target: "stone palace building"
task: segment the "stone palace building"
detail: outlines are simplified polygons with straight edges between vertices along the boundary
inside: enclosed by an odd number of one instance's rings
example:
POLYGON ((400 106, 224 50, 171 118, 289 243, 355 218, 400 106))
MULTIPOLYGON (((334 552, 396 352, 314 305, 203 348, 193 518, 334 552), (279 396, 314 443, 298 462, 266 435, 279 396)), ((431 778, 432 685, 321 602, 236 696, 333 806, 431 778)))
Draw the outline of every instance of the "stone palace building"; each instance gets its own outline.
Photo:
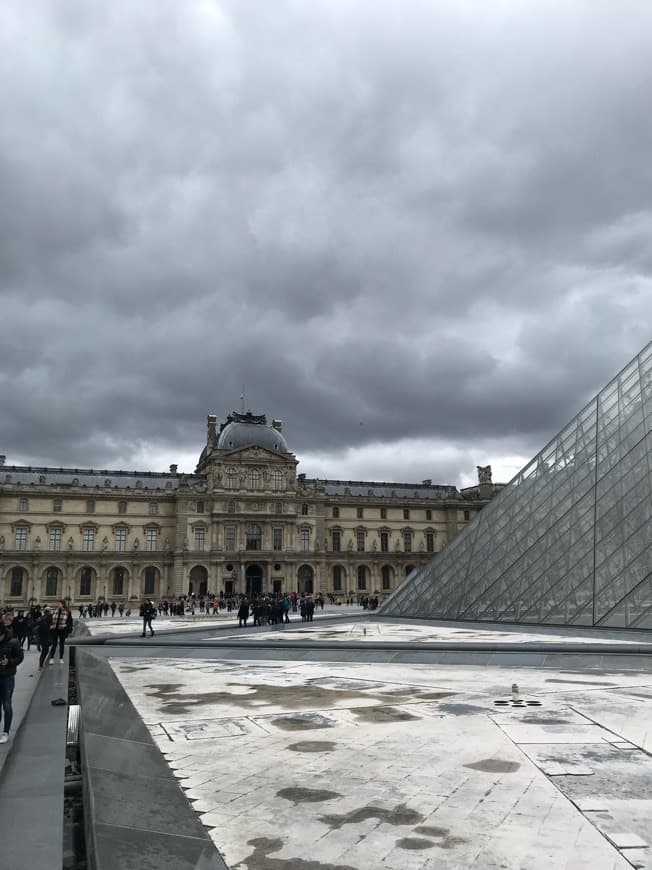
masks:
POLYGON ((425 563, 464 527, 500 487, 492 483, 490 468, 479 468, 479 485, 462 490, 424 480, 420 484, 310 479, 297 472, 298 461, 288 448, 279 420, 268 427, 265 416, 233 412, 219 428, 214 414, 207 417, 207 438, 194 474, 179 473, 173 464, 167 473, 13 466, 0 456, 0 603, 18 607, 65 598, 73 603, 171 598, 193 593, 229 595, 288 592, 333 594, 339 600, 366 595, 385 597, 417 567, 425 563))

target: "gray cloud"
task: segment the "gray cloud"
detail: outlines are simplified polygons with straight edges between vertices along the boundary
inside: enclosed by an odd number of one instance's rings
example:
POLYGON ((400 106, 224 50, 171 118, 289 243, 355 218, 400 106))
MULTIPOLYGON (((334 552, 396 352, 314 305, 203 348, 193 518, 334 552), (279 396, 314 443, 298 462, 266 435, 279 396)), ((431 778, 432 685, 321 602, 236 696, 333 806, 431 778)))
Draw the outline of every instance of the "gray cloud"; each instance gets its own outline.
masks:
POLYGON ((627 15, 602 0, 537 4, 392 4, 232 0, 116 2, 100 8, 84 2, 50 2, 45 13, 17 0, 7 0, 0 11, 0 408, 0 449, 12 462, 128 467, 199 455, 208 411, 223 417, 238 404, 243 382, 250 407, 281 419, 304 470, 359 476, 463 481, 476 461, 501 461, 535 452, 648 338, 652 305, 652 184, 651 151, 652 9, 643 1, 630 4, 627 15))

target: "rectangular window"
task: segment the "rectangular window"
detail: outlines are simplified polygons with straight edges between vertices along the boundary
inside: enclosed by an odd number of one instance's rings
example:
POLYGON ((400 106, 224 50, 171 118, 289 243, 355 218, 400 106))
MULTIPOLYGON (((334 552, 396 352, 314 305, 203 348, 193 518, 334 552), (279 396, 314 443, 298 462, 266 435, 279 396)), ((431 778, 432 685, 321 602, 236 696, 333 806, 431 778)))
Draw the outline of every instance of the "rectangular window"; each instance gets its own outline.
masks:
POLYGON ((403 532, 404 538, 404 552, 412 552, 412 532, 408 530, 403 532))
POLYGON ((123 552, 126 550, 127 538, 127 528, 117 528, 115 531, 115 546, 116 552, 123 552))
POLYGON ((23 585, 24 569, 17 566, 12 569, 11 573, 10 594, 11 597, 21 597, 23 593, 23 585))
POLYGON ((428 532, 426 535, 426 551, 431 553, 434 552, 434 533, 428 532))
POLYGON ((278 514, 282 514, 283 512, 283 504, 280 502, 276 502, 275 505, 275 513, 278 514))
POLYGON ((95 500, 91 499, 90 499, 86 501, 86 512, 90 514, 95 512, 95 500))
POLYGON ((46 578, 45 597, 54 597, 57 595, 58 577, 58 569, 54 568, 47 569, 46 578))
POLYGON ((122 500, 118 502, 118 513, 121 514, 126 514, 127 510, 127 502, 123 500, 122 500))
POLYGON ((194 529, 194 549, 198 551, 203 551, 205 548, 205 529, 202 527, 198 527, 194 529))
POLYGON ((310 528, 303 528, 300 530, 300 534, 301 550, 304 552, 308 552, 310 548, 310 528))
POLYGON ((381 508, 380 511, 380 518, 384 520, 387 519, 387 509, 385 508, 381 508))
POLYGON ((340 510, 338 506, 334 506, 332 510, 332 514, 333 518, 339 518, 340 514, 340 510))
POLYGON ((225 549, 232 551, 236 549, 236 526, 230 525, 225 527, 225 549))
POLYGON ((152 552, 158 549, 158 528, 147 528, 145 531, 145 538, 146 550, 152 552))
POLYGON ((85 528, 81 531, 83 536, 82 547, 83 551, 89 552, 94 550, 95 529, 91 528, 85 528))
POLYGON ((427 509, 425 513, 426 519, 427 521, 431 521, 432 519, 432 511, 431 509, 427 509))
POLYGON ((276 526, 273 530, 273 549, 278 551, 282 550, 283 544, 283 529, 276 526))
POLYGON ((357 517, 358 519, 362 519, 363 517, 363 508, 359 507, 356 510, 357 517))
POLYGON ((17 527, 15 531, 15 549, 18 551, 23 551, 27 549, 28 529, 25 527, 17 527))
POLYGON ((365 548, 365 529, 360 529, 356 531, 357 552, 364 552, 365 548))
POLYGON ((341 532, 338 530, 334 530, 332 533, 332 550, 335 552, 341 552, 341 532))
POLYGON ((405 520, 409 520, 410 516, 410 512, 409 509, 404 509, 403 512, 403 519, 405 520))
POLYGON ((59 528, 51 528, 49 531, 49 550, 54 551, 60 551, 61 547, 61 542, 62 530, 59 528))
POLYGON ((202 499, 196 503, 196 512, 199 513, 204 513, 205 511, 205 503, 202 499))
POLYGON ((56 512, 61 512, 62 510, 62 499, 60 498, 55 498, 53 501, 53 511, 56 512))
POLYGON ((150 502, 148 508, 149 515, 157 515, 159 511, 159 506, 157 502, 150 502))
POLYGON ((467 510, 465 510, 464 513, 464 519, 465 521, 469 521, 470 519, 470 512, 467 510))
POLYGON ((389 533, 385 531, 380 533, 381 545, 381 552, 389 552, 389 533))
POLYGON ((83 567, 80 578, 80 596, 91 596, 92 569, 90 567, 83 567))
POLYGON ((308 504, 302 504, 301 509, 301 514, 305 516, 309 514, 309 508, 308 504))
POLYGON ((29 503, 28 498, 22 496, 19 500, 18 509, 23 512, 28 511, 29 507, 29 503))

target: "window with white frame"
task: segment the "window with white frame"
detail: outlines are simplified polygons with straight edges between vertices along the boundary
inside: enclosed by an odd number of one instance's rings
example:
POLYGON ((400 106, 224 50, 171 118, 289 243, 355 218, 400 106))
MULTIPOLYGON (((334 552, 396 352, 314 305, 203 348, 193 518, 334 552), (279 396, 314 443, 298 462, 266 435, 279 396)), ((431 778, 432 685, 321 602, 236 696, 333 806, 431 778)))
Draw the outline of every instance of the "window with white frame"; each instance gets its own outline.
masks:
POLYGON ((115 548, 116 552, 123 552, 126 550, 127 540, 127 528, 123 527, 119 527, 115 529, 115 548))
POLYGON ((24 512, 29 510, 29 500, 25 497, 21 497, 18 501, 18 511, 24 512))
POLYGON ((404 552, 412 552, 412 531, 407 529, 403 531, 404 547, 404 552))
POLYGON ((283 474, 281 470, 275 469, 272 473, 272 489, 277 492, 282 491, 285 487, 285 479, 283 474))
POLYGON ((234 491, 237 487, 237 471, 232 468, 228 468, 225 475, 226 488, 234 491))
POLYGON ((61 547, 62 532, 61 528, 57 527, 53 527, 49 529, 49 551, 60 551, 61 547))
POLYGON ((148 506, 148 511, 149 515, 157 515, 159 512, 159 506, 157 502, 150 502, 148 506))
POLYGON ((61 512, 62 510, 62 499, 60 498, 55 498, 53 501, 53 511, 56 512, 61 512))
POLYGON ((302 527, 300 530, 300 541, 301 549, 304 553, 310 550, 310 527, 302 527))
POLYGON ((150 552, 158 550, 158 528, 154 527, 149 527, 145 529, 145 549, 150 552))
POLYGON ((260 471, 255 468, 251 468, 248 472, 248 488, 254 490, 259 489, 260 483, 260 471))
POLYGON ((381 531, 380 534, 381 552, 389 552, 389 531, 381 531))
POLYGON ((205 548, 205 529, 200 526, 194 528, 194 549, 198 551, 203 551, 205 548))
POLYGON ((273 527, 273 549, 278 551, 282 550, 283 544, 283 527, 273 527))
POLYGON ((246 550, 261 550, 262 546, 262 536, 261 527, 256 524, 249 524, 246 529, 246 550))
POLYGON ((236 549, 236 527, 233 525, 227 525, 225 528, 225 550, 232 551, 236 549))
POLYGON ((341 532, 338 528, 332 531, 332 548, 333 552, 341 552, 341 532))
POLYGON ((365 548, 365 541, 366 533, 364 529, 356 529, 356 536, 357 552, 364 552, 365 548))
POLYGON ((82 530, 82 550, 88 552, 93 551, 94 549, 95 534, 96 530, 93 528, 87 527, 82 530))
POLYGON ((28 528, 24 526, 18 526, 15 530, 15 549, 18 551, 23 551, 27 549, 28 533, 28 528))

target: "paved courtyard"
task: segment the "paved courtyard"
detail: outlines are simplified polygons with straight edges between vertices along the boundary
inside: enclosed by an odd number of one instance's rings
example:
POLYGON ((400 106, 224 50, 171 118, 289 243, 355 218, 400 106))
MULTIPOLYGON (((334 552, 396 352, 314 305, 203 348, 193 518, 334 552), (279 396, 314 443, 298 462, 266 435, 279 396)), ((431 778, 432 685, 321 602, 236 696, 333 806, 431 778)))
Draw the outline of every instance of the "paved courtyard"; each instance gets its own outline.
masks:
MULTIPOLYGON (((592 868, 652 868, 652 673, 642 661, 640 669, 565 668, 473 665, 366 662, 352 652, 351 661, 327 661, 302 661, 293 656, 238 660, 239 651, 203 650, 200 637, 192 656, 178 657, 172 647, 125 657, 116 649, 109 662, 230 868, 236 870, 419 870, 423 868, 592 868), (519 685, 515 701, 511 684, 519 685)), ((399 637, 410 640, 443 639, 442 631, 478 639, 479 633, 468 627, 399 626, 382 621, 306 627, 312 639, 399 637)), ((535 630, 500 632, 516 640, 540 636, 535 630)))

